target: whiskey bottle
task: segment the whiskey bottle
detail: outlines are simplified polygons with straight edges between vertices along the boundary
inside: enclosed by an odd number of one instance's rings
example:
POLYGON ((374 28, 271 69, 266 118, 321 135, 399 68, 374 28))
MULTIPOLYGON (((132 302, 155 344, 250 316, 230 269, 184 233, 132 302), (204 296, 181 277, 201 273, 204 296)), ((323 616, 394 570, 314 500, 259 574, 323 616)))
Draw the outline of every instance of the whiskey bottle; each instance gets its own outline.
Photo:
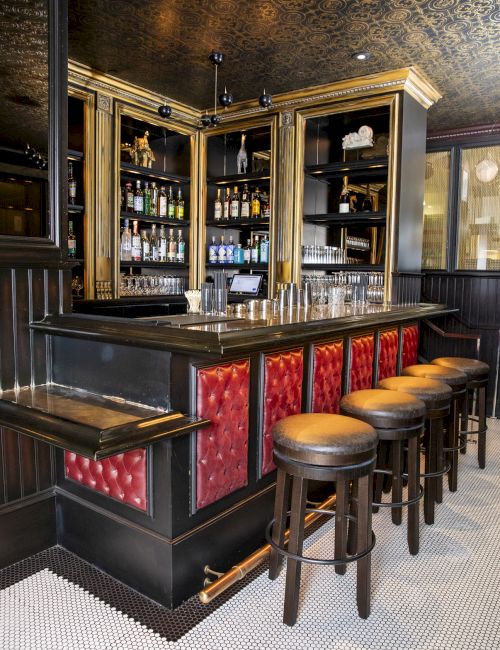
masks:
POLYGON ((133 231, 131 241, 131 255, 132 261, 141 261, 141 238, 139 232, 139 225, 138 227, 139 222, 135 219, 133 222, 133 231))
POLYGON ((230 217, 231 201, 230 192, 230 188, 226 188, 226 194, 224 199, 223 210, 223 219, 227 221, 230 217))
POLYGON ((218 262, 218 246, 216 243, 216 239, 214 235, 212 238, 212 242, 209 246, 208 253, 208 259, 209 263, 213 264, 218 262))
POLYGON ((77 243, 73 228, 73 222, 68 220, 68 258, 76 258, 76 247, 77 243))
POLYGON ((251 241, 249 238, 247 241, 247 245, 245 246, 243 250, 244 258, 244 263, 246 264, 250 264, 251 260, 251 241))
POLYGON ((158 217, 167 217, 167 197, 165 189, 165 186, 161 186, 158 196, 158 217))
POLYGON ((136 188, 134 196, 134 212, 137 214, 144 214, 144 196, 141 187, 141 181, 137 179, 136 184, 136 188))
POLYGON ((174 231, 171 227, 169 231, 169 236, 167 246, 167 261, 172 263, 176 262, 177 254, 177 245, 176 241, 174 237, 174 231))
POLYGON ((147 262, 151 261, 151 250, 150 241, 147 234, 147 231, 143 229, 141 232, 141 258, 143 262, 147 262))
POLYGON ((124 224, 124 228, 121 236, 120 247, 120 261, 132 261, 132 247, 131 234, 129 226, 129 220, 125 218, 124 224))
POLYGON ((185 219, 184 218, 184 200, 182 196, 182 192, 180 187, 179 186, 178 191, 177 198, 175 202, 175 218, 181 220, 185 219))
POLYGON ((241 198, 241 205, 240 214, 241 218, 250 218, 250 211, 251 207, 250 196, 248 189, 248 185, 244 183, 244 186, 241 198))
POLYGON ((217 194, 216 198, 214 202, 214 219, 215 221, 219 221, 222 217, 222 204, 220 194, 221 194, 221 190, 219 187, 217 190, 217 194))
POLYGON ((128 181, 125 185, 125 198, 126 196, 125 205, 125 210, 128 212, 134 212, 134 195, 132 182, 128 181))
POLYGON ((259 242, 259 237, 256 235, 254 238, 254 243, 252 247, 251 248, 251 263, 258 263, 259 261, 259 255, 260 251, 259 242))
POLYGON ((182 231, 180 228, 178 231, 177 244, 177 248, 176 261, 179 263, 184 263, 185 261, 185 242, 183 238, 182 231))
POLYGON ((344 175, 343 181, 343 185, 340 196, 338 212, 342 214, 349 213, 350 211, 350 197, 348 187, 348 177, 344 175))
POLYGON ((150 210, 149 212, 150 216, 157 216, 158 212, 158 200, 159 192, 155 182, 152 182, 150 191, 151 195, 150 210))
POLYGON ((76 196, 77 184, 73 172, 73 163, 69 161, 68 166, 68 202, 73 206, 76 202, 76 196))
POLYGON ((271 215, 271 209, 270 204, 269 197, 267 194, 263 194, 261 198, 261 217, 264 219, 269 220, 271 215))
POLYGON ((152 224, 151 229, 150 243, 150 247, 151 261, 155 262, 159 262, 159 254, 158 237, 156 231, 156 224, 152 224))
POLYGON ((240 214, 240 202, 239 198, 238 187, 235 185, 231 199, 230 218, 239 218, 240 214))
POLYGON ((151 212, 151 192, 149 188, 149 184, 147 181, 144 183, 143 198, 143 211, 146 216, 149 216, 151 212))
POLYGON ((261 202, 259 190, 257 187, 252 198, 251 214, 252 218, 259 218, 261 214, 261 202))
POLYGON ((160 232, 158 240, 159 257, 159 261, 164 263, 167 259, 167 240, 164 226, 162 224, 160 227, 160 232))
POLYGON ((167 201, 167 216, 170 220, 175 218, 175 199, 174 201, 172 186, 169 186, 169 191, 167 201))

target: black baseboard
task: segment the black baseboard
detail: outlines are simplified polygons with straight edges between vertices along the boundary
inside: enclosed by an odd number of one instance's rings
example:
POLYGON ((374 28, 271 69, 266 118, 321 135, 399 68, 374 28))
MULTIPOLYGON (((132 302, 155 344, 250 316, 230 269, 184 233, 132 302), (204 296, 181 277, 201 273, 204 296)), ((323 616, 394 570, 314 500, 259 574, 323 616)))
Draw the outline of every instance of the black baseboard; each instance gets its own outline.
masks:
POLYGON ((0 569, 55 545, 56 541, 55 495, 51 489, 45 493, 19 500, 0 508, 0 569))

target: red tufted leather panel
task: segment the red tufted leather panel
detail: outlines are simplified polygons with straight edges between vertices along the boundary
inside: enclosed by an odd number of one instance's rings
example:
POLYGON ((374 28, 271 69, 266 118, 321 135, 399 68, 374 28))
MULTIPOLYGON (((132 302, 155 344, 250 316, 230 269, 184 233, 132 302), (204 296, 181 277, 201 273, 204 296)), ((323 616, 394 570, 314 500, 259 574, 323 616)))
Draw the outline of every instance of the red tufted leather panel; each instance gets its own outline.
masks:
POLYGON ((197 432, 196 466, 197 470, 196 487, 196 506, 199 510, 248 484, 248 444, 250 364, 248 359, 231 363, 199 369, 197 373, 197 416, 211 419, 212 425, 197 432))
POLYGON ((380 381, 386 378, 397 376, 398 341, 398 329, 381 331, 380 333, 379 346, 378 371, 378 380, 380 381))
POLYGON ((402 368, 419 363, 418 362, 418 353, 419 333, 419 329, 417 324, 407 326, 403 327, 402 358, 402 368))
POLYGON ((297 349, 290 351, 265 355, 264 366, 263 422, 262 451, 262 475, 266 475, 275 468, 272 456, 273 444, 271 430, 275 422, 287 416, 301 413, 302 397, 303 365, 303 349, 297 349))
POLYGON ((70 479, 108 496, 145 511, 147 507, 147 472, 146 449, 142 448, 111 456, 99 461, 91 460, 74 453, 65 451, 65 477, 70 479))
POLYGON ((370 334, 351 339, 351 357, 350 380, 350 392, 365 389, 370 389, 372 386, 372 375, 374 352, 374 334, 370 334))
POLYGON ((313 377, 312 412, 338 414, 341 394, 343 359, 343 341, 335 341, 335 342, 314 346, 313 357, 313 377))

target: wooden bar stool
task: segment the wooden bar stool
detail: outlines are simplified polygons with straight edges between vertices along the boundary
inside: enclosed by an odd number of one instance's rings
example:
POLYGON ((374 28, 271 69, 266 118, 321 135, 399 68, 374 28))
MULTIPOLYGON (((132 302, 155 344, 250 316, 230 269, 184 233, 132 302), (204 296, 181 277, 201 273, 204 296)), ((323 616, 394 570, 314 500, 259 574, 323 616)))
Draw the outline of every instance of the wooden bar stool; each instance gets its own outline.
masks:
MULTIPOLYGON (((379 383, 379 388, 407 393, 423 401, 426 407, 425 422, 425 472, 419 476, 424 479, 424 519, 426 524, 434 524, 435 505, 438 481, 442 481, 442 477, 450 468, 444 464, 443 444, 444 432, 444 420, 449 415, 452 393, 451 387, 439 381, 411 376, 396 377, 386 378, 379 383)), ((375 500, 379 502, 381 495, 381 489, 379 494, 375 494, 375 500)))
POLYGON ((281 556, 287 556, 287 569, 283 623, 292 626, 296 622, 299 598, 301 566, 302 562, 334 565, 338 574, 345 573, 346 563, 357 561, 357 604, 359 616, 366 619, 370 614, 371 552, 376 541, 371 529, 372 495, 372 478, 376 459, 377 435, 373 428, 361 421, 339 415, 321 414, 302 414, 286 417, 273 426, 274 460, 278 469, 275 501, 274 518, 267 527, 266 537, 271 546, 269 577, 274 580, 279 574, 281 567, 281 556), (302 556, 304 532, 304 512, 318 512, 335 517, 335 558, 326 560, 302 556), (336 511, 306 509, 306 501, 308 480, 336 481, 336 511), (347 555, 347 520, 350 516, 347 511, 350 481, 357 486, 358 500, 356 553, 347 555), (284 549, 289 486, 292 480, 292 488, 288 550, 284 549))
POLYGON ((440 366, 457 370, 463 373, 467 376, 467 396, 466 407, 462 412, 462 434, 464 437, 463 454, 466 450, 467 435, 478 435, 478 464, 481 469, 485 469, 486 443, 486 434, 487 430, 486 419, 486 392, 488 383, 489 369, 489 365, 481 361, 459 357, 442 357, 434 359, 431 363, 440 366), (469 414, 469 396, 473 398, 475 393, 477 400, 477 417, 478 429, 474 431, 468 431, 468 419, 474 420, 469 414))
MULTIPOLYGON (((340 409, 342 414, 361 419, 374 427, 381 441, 390 441, 392 464, 390 471, 378 465, 375 473, 390 474, 392 478, 392 503, 373 503, 379 507, 390 507, 392 511, 392 522, 398 525, 402 522, 402 507, 408 507, 408 523, 407 536, 410 553, 417 554, 419 549, 419 501, 423 495, 423 490, 419 484, 419 440, 424 428, 425 404, 417 398, 407 394, 380 389, 358 390, 341 398, 340 409), (403 501, 403 479, 408 481, 408 499, 403 501), (408 474, 403 474, 405 445, 407 448, 408 474)), ((357 503, 354 497, 351 502, 352 513, 355 514, 357 503)))
MULTIPOLYGON (((448 482, 450 492, 457 491, 458 479, 458 453, 461 447, 459 413, 464 404, 467 378, 465 374, 453 369, 431 364, 419 364, 408 366, 401 373, 405 376, 419 377, 438 380, 450 386, 452 390, 452 398, 451 407, 446 426, 447 434, 447 442, 444 451, 449 455, 450 469, 448 473, 448 482)), ((437 488, 437 502, 442 503, 442 482, 439 482, 437 488)))

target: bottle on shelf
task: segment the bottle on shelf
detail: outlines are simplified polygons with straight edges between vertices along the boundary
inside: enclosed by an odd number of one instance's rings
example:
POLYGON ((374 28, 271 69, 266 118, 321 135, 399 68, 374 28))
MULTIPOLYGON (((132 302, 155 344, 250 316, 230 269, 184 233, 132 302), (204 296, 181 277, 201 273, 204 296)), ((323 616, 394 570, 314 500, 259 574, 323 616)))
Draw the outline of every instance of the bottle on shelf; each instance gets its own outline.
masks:
POLYGON ((251 241, 249 238, 247 241, 247 245, 245 246, 243 250, 244 256, 244 263, 246 264, 250 264, 251 260, 251 241))
POLYGON ((167 195, 165 190, 165 186, 161 186, 158 196, 158 216, 165 218, 167 217, 167 195))
POLYGON ((261 217, 265 219, 270 219, 271 209, 269 198, 268 194, 263 194, 261 198, 261 217))
POLYGON ((253 244, 251 247, 251 263, 258 263, 259 261, 260 246, 259 245, 259 236, 255 235, 253 244))
POLYGON ((214 219, 215 221, 219 221, 222 217, 222 208, 221 193, 221 189, 217 187, 217 194, 216 198, 214 202, 214 219))
POLYGON ((121 236, 120 245, 120 261, 132 261, 132 243, 131 234, 129 226, 129 220, 125 218, 124 224, 124 228, 121 236))
POLYGON ((136 184, 136 189, 134 195, 134 213, 139 214, 144 214, 144 197, 143 192, 141 188, 141 181, 137 179, 136 184))
POLYGON ((149 187, 149 182, 145 181, 144 183, 143 198, 143 211, 144 215, 149 216, 151 213, 151 191, 149 187))
POLYGON ((157 216, 158 212, 158 200, 159 192, 155 181, 151 183, 150 196, 151 194, 150 210, 149 212, 150 216, 157 216))
POLYGON ((146 262, 151 261, 151 250, 150 241, 146 230, 144 229, 140 231, 141 241, 141 261, 146 262))
POLYGON ((226 193, 224 198, 223 209, 223 219, 225 220, 229 220, 230 216, 231 208, 231 204, 230 187, 226 188, 226 193))
POLYGON ((74 205, 76 202, 76 197, 77 185, 76 180, 74 177, 73 167, 73 163, 69 161, 68 166, 68 200, 69 204, 74 205))
POLYGON ((125 183, 125 210, 128 212, 134 212, 134 197, 133 186, 132 182, 129 181, 125 183))
POLYGON ((160 261, 159 258, 159 251, 158 238, 156 230, 156 224, 152 224, 151 228, 150 243, 150 251, 151 261, 156 262, 160 261))
POLYGON ((251 207, 250 194, 248 188, 248 186, 245 182, 243 189, 241 197, 240 217, 243 219, 246 219, 250 217, 251 207))
POLYGON ((208 253, 208 259, 209 263, 218 263, 218 245, 217 245, 215 236, 212 236, 212 242, 209 246, 208 253))
POLYGON ((233 254, 234 264, 243 264, 245 260, 244 259, 244 251, 241 243, 238 243, 234 250, 233 254))
POLYGON ((158 239, 158 248, 159 252, 158 254, 160 262, 166 262, 167 258, 167 241, 164 224, 160 225, 160 233, 158 239))
POLYGON ((177 258, 177 243, 174 237, 174 232, 173 228, 170 228, 169 233, 167 248, 167 262, 176 262, 177 258))
POLYGON ((131 255, 132 261, 136 261, 141 262, 141 239, 139 231, 139 223, 136 219, 133 222, 133 230, 131 240, 131 255))
POLYGON ((68 223, 68 258, 76 258, 76 247, 77 243, 73 228, 73 221, 69 220, 68 223))
POLYGON ((234 187, 232 198, 231 196, 230 217, 232 219, 238 219, 240 215, 240 199, 237 186, 234 187))
POLYGON ((226 246, 224 242, 224 236, 221 236, 221 239, 220 244, 218 247, 218 263, 221 264, 225 264, 227 261, 226 253, 227 254, 226 246))
POLYGON ((175 202, 173 194, 172 186, 169 186, 169 190, 167 200, 167 216, 170 220, 175 218, 175 202))
POLYGON ((178 189, 177 198, 175 202, 175 208, 174 215, 176 219, 183 220, 184 218, 184 200, 182 196, 182 192, 180 186, 178 189))
POLYGON ((234 242, 232 234, 229 239, 229 242, 226 247, 226 261, 229 265, 234 263, 234 251, 235 247, 234 242))
POLYGON ((338 212, 342 214, 350 213, 350 197, 348 187, 348 177, 344 175, 343 180, 343 185, 340 196, 339 203, 338 212))
POLYGON ((362 204, 362 211, 364 212, 369 211, 371 212, 373 208, 369 185, 367 185, 367 191, 362 204))
POLYGON ((262 240, 261 239, 260 246, 260 260, 259 258, 260 263, 268 264, 269 260, 269 240, 267 235, 266 234, 262 240))
POLYGON ((252 218, 259 218, 261 214, 261 201, 259 188, 257 188, 253 194, 252 199, 251 210, 251 214, 252 218))
POLYGON ((179 263, 184 263, 185 261, 185 242, 183 238, 182 231, 181 229, 178 230, 177 245, 177 250, 176 261, 179 263))

